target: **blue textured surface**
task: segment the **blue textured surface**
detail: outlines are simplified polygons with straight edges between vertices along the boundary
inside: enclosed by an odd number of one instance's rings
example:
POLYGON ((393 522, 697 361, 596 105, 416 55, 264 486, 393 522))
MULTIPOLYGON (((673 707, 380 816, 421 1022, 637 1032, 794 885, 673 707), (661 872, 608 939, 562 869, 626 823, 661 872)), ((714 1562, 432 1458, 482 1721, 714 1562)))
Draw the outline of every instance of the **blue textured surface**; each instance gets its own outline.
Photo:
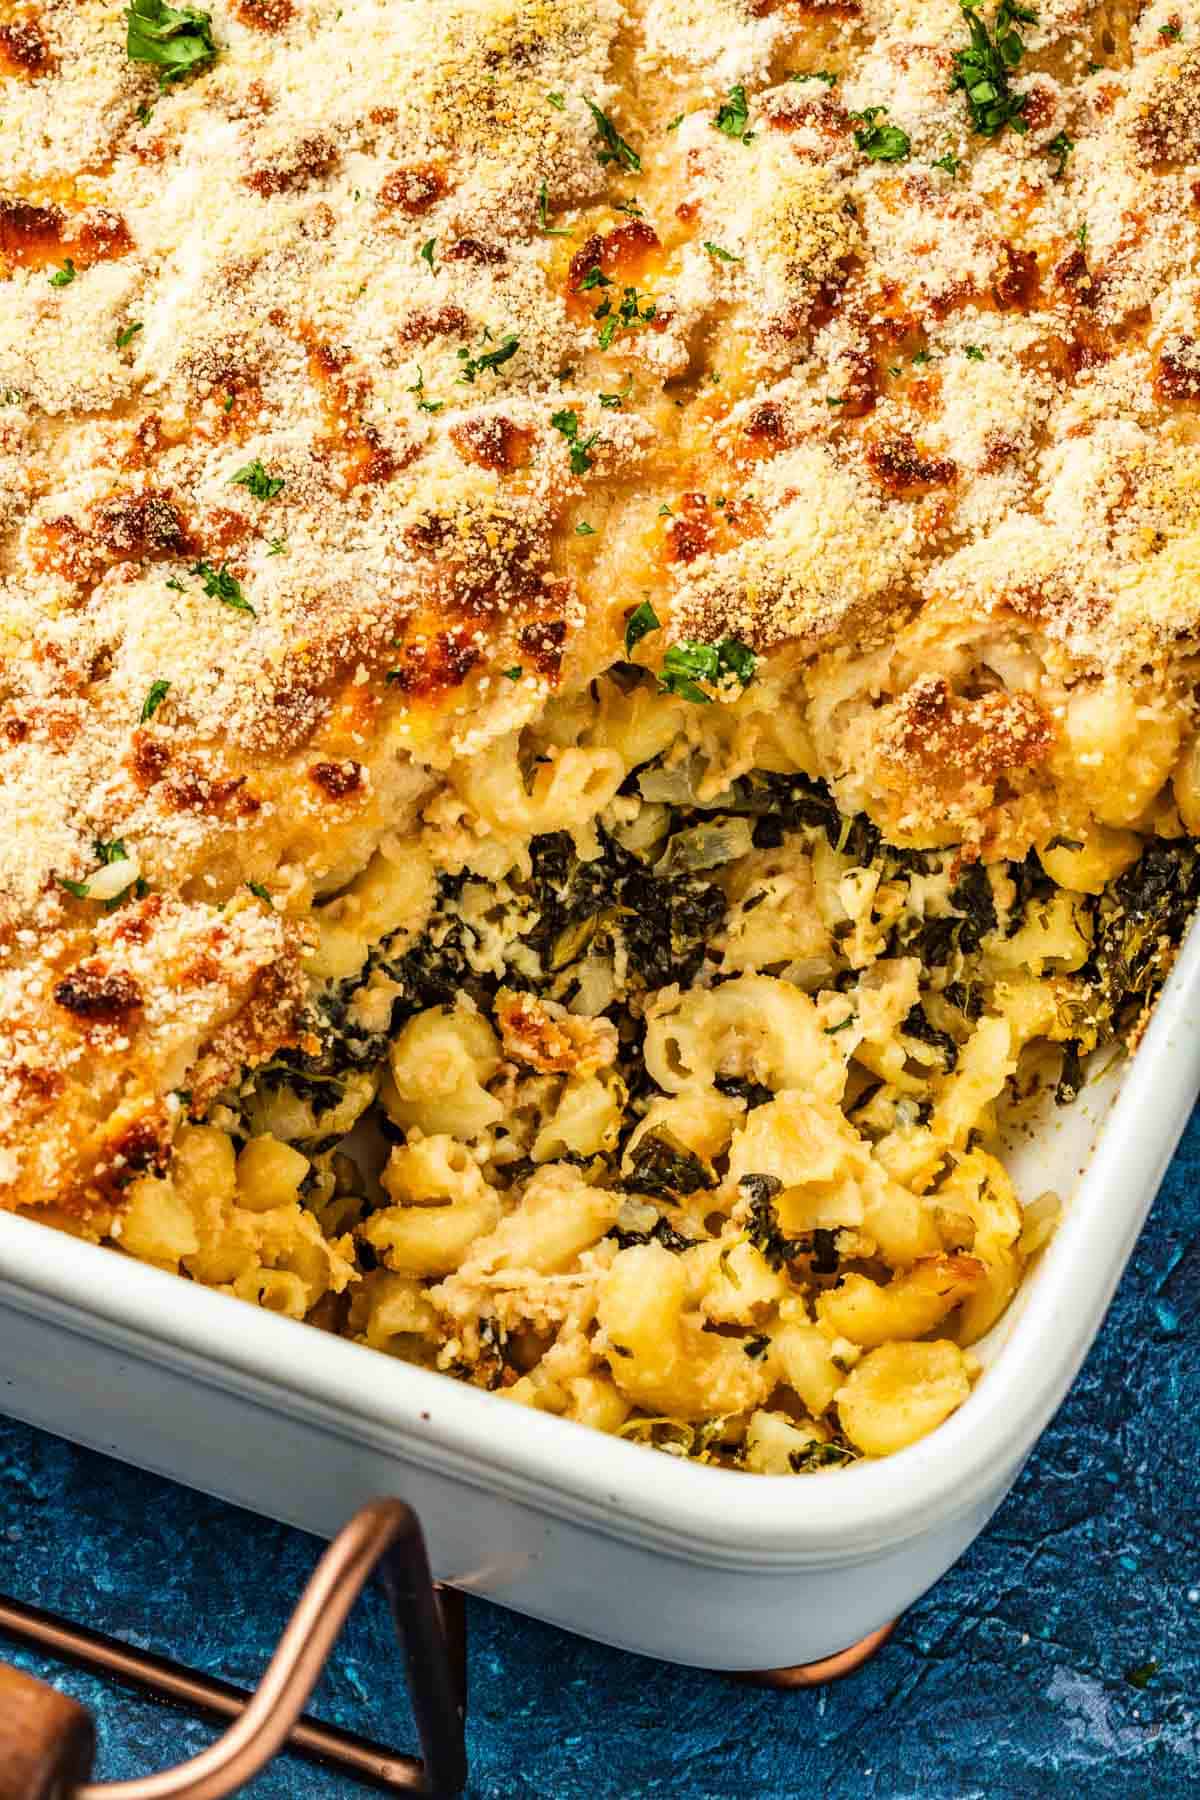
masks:
MULTIPOLYGON (((886 1796, 890 1800, 1034 1800, 1043 1795, 1183 1796, 1200 1788, 1200 1477, 1197 1472, 1200 1379, 1200 1119, 1193 1119, 1093 1354, 1014 1492, 964 1560, 907 1616, 888 1648, 853 1679, 821 1693, 774 1693, 608 1651, 478 1602, 471 1605, 471 1796, 514 1800, 658 1796, 886 1796), (1143 1690, 1125 1676, 1154 1658, 1160 1667, 1143 1690)), ((15 1424, 0 1424, 0 1588, 243 1682, 252 1685, 318 1550, 315 1541, 15 1424)), ((314 1702, 322 1716, 411 1746, 412 1727, 381 1604, 373 1595, 356 1613, 314 1702)), ((147 1772, 201 1748, 208 1728, 0 1644, 0 1654, 56 1681, 96 1710, 102 1734, 99 1772, 111 1780, 147 1772)), ((253 1800, 352 1800, 366 1790, 284 1758, 246 1790, 253 1800)))

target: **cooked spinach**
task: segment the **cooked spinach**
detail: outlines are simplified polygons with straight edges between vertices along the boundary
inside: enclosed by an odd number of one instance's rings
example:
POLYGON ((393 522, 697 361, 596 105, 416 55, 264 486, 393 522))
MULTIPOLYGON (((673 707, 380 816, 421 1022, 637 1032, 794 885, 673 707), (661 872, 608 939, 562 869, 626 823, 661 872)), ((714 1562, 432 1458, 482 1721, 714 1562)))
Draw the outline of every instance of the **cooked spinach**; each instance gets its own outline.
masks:
POLYGON ((688 1195, 716 1185, 716 1178, 703 1160, 665 1132, 649 1132, 631 1151, 632 1170, 615 1184, 620 1191, 652 1196, 688 1195))
POLYGON ((905 1035, 927 1044, 941 1053, 946 1071, 953 1071, 958 1061, 958 1045, 951 1034, 932 1025, 922 1005, 919 1001, 911 1008, 900 1029, 905 1035))

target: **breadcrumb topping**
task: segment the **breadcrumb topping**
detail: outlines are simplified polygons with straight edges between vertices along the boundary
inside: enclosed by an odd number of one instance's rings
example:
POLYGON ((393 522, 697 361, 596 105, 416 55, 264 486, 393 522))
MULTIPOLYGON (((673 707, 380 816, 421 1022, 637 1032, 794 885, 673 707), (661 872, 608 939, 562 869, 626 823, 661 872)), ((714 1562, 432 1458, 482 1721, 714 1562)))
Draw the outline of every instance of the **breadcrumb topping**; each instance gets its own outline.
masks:
POLYGON ((1065 697, 1103 674, 1174 690, 1200 627, 1200 16, 1185 5, 1126 10, 1049 0, 1026 25, 996 131, 956 78, 967 25, 951 0, 775 5, 759 0, 212 0, 213 56, 171 82, 127 54, 125 11, 112 0, 37 0, 0 27, 0 654, 0 1197, 12 1204, 114 1205, 131 1173, 159 1166, 180 1112, 292 1038, 305 990, 303 920, 415 816, 444 774, 619 658, 627 616, 646 601, 662 628, 639 655, 733 640, 787 669, 788 704, 814 708, 816 771, 910 834, 940 842, 946 823, 991 846, 1047 817, 1065 697), (838 714, 855 656, 870 652, 870 721, 838 714))

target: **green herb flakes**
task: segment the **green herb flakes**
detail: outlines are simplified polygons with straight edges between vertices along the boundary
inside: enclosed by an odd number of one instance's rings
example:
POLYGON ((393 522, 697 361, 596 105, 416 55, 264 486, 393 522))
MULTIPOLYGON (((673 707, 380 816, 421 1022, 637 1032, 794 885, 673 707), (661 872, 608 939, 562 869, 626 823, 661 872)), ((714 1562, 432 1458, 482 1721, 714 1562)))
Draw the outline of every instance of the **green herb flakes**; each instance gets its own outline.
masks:
POLYGON ((144 723, 150 720, 166 698, 171 686, 171 681, 158 679, 151 684, 142 706, 140 714, 140 722, 144 723))
POLYGON ((969 46, 955 53, 951 92, 961 91, 965 93, 973 132, 992 139, 1007 126, 1022 136, 1029 130, 1024 114, 1029 96, 1014 92, 1009 78, 1024 56, 1024 43, 1015 28, 1017 24, 1037 24, 1037 13, 1013 0, 1002 0, 997 10, 992 35, 976 10, 981 0, 959 0, 970 37, 969 46))
POLYGON ((458 377, 460 383, 473 385, 478 375, 485 371, 495 372, 515 355, 519 346, 520 339, 509 332, 494 349, 482 352, 477 356, 471 356, 466 349, 460 349, 457 354, 463 365, 458 377))
POLYGON ((753 140, 754 134, 747 130, 749 111, 744 85, 739 84, 730 89, 727 98, 721 105, 712 121, 714 128, 729 137, 747 144, 753 140))
POLYGON ((719 686, 734 679, 743 689, 752 679, 757 663, 756 653, 738 640, 726 638, 713 645, 689 642, 673 646, 665 653, 660 685, 662 690, 695 703, 710 704, 712 697, 700 683, 719 686))
POLYGON ((126 52, 131 61, 149 64, 157 68, 161 88, 212 65, 217 55, 217 47, 212 35, 212 17, 210 13, 191 7, 176 9, 159 0, 133 0, 126 11, 127 33, 126 52))
POLYGON ((256 616, 254 608, 244 596, 239 581, 230 573, 225 563, 216 569, 209 562, 201 560, 193 565, 189 572, 200 577, 205 595, 216 599, 229 608, 256 616))
POLYGON ((647 601, 643 601, 632 611, 627 620, 624 638, 624 644, 627 657, 631 657, 637 645, 646 635, 660 629, 660 622, 652 605, 647 601))
POLYGON ((607 115, 591 100, 587 98, 586 103, 592 115, 601 146, 597 153, 597 159, 603 167, 614 163, 631 173, 638 174, 642 168, 640 156, 621 136, 607 115))
POLYGON ((905 160, 911 153, 911 140, 902 129, 894 125, 886 125, 878 123, 888 112, 887 106, 874 106, 848 116, 857 126, 854 135, 855 144, 867 156, 868 160, 889 163, 905 160))
POLYGON ((237 471, 230 479, 231 484, 244 486, 255 499, 266 502, 274 498, 282 491, 285 484, 283 478, 270 475, 260 460, 256 459, 237 471))
POLYGON ((566 439, 569 446, 570 465, 572 473, 582 475, 592 468, 595 459, 588 453, 600 439, 597 431, 582 440, 579 436, 579 417, 573 409, 562 409, 551 416, 550 424, 566 439))
POLYGON ((548 223, 548 192, 547 183, 544 178, 540 184, 538 202, 538 211, 539 229, 543 235, 551 236, 570 237, 570 231, 564 228, 551 228, 548 223))

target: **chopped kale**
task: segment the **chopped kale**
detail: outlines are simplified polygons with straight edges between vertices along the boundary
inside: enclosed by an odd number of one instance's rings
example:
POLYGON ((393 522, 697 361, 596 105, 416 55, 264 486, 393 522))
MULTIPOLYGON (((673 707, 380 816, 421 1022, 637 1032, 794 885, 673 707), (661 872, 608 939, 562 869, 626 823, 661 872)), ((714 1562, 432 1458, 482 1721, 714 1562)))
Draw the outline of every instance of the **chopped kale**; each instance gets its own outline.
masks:
POLYGON ((903 926, 893 936, 893 950, 918 955, 928 969, 946 967, 955 955, 969 956, 978 950, 984 937, 998 927, 998 916, 987 870, 980 862, 966 868, 950 894, 949 901, 954 911, 903 926))
POLYGON ((814 1441, 801 1450, 789 1453, 789 1462, 793 1471, 797 1473, 806 1473, 825 1468, 845 1466, 859 1459, 861 1453, 848 1444, 835 1441, 822 1443, 814 1441))
POLYGON ((723 922, 726 900, 717 884, 692 875, 658 877, 600 827, 601 856, 589 862, 579 861, 568 833, 549 834, 532 840, 533 888, 539 919, 527 942, 542 955, 544 968, 563 967, 585 952, 595 938, 619 935, 638 983, 650 987, 690 982, 701 964, 706 944, 723 922))
POLYGON ((660 1216, 655 1225, 648 1231, 629 1231, 614 1225, 606 1235, 616 1241, 621 1249, 655 1242, 673 1253, 680 1253, 694 1247, 696 1240, 686 1238, 673 1228, 665 1217, 660 1216))
POLYGON ((932 1026, 922 1005, 918 1001, 911 1009, 901 1027, 903 1033, 938 1050, 944 1059, 944 1065, 947 1073, 955 1068, 958 1058, 958 1045, 951 1034, 932 1026))
POLYGON ((1076 1099, 1084 1084, 1085 1078, 1082 1063, 1080 1041, 1074 1040, 1064 1044, 1061 1069, 1055 1092, 1055 1099, 1058 1105, 1069 1105, 1076 1099))
POLYGON ((715 1178, 702 1159, 678 1143, 668 1132, 649 1132, 632 1151, 632 1171, 615 1184, 619 1190, 653 1196, 687 1195, 715 1185, 715 1178))
POLYGON ((770 1102, 774 1097, 772 1090, 763 1084, 747 1078, 717 1075, 715 1085, 718 1091, 727 1096, 745 1100, 748 1110, 770 1102))
POLYGON ((1021 863, 1009 862, 1006 866, 1006 872, 1016 887, 1016 897, 1009 911, 1005 931, 1005 937, 1013 937, 1025 922, 1029 907, 1033 902, 1044 902, 1050 899, 1055 891, 1055 885, 1046 874, 1037 855, 1031 852, 1021 863))
POLYGON ((1114 1021, 1131 1001, 1149 998, 1169 972, 1176 950, 1200 896, 1200 851, 1194 839, 1151 842, 1136 861, 1095 902, 1096 932, 1091 956, 1082 973, 1092 993, 1087 1009, 1093 1017, 1114 1021))
POLYGON ((800 1253, 800 1241, 786 1238, 780 1230, 772 1199, 783 1187, 777 1177, 763 1174, 749 1174, 741 1177, 739 1184, 748 1197, 749 1206, 746 1230, 748 1240, 774 1269, 778 1269, 800 1253))

